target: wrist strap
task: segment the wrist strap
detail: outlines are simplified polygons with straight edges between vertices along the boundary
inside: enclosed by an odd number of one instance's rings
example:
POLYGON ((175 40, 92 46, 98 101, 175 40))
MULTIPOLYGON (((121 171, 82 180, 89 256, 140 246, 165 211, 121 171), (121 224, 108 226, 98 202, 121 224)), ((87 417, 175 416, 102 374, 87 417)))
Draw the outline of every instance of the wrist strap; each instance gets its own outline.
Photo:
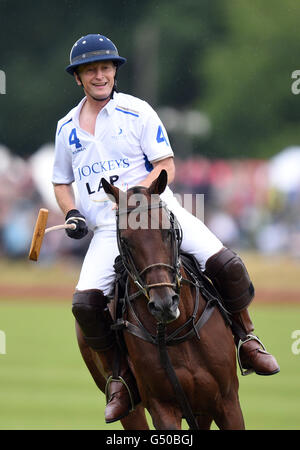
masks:
POLYGON ((74 215, 75 214, 81 214, 79 210, 76 209, 72 209, 68 211, 66 215, 65 220, 69 219, 69 217, 74 215))
POLYGON ((82 221, 86 223, 86 219, 85 219, 81 217, 72 217, 68 218, 65 222, 65 224, 69 224, 67 223, 72 220, 75 221, 81 220, 82 221))

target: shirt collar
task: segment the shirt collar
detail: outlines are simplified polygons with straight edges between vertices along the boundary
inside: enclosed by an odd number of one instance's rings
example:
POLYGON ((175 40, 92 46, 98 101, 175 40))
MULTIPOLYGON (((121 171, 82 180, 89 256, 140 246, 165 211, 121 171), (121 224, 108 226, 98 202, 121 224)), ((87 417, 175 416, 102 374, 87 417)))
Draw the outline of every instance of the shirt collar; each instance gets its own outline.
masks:
POLYGON ((103 109, 107 111, 108 115, 111 115, 114 110, 115 110, 116 104, 116 99, 118 95, 115 91, 113 94, 113 98, 107 103, 103 109))
MULTIPOLYGON (((111 115, 115 109, 116 105, 116 99, 118 95, 115 91, 113 94, 113 98, 104 106, 100 112, 102 111, 106 111, 108 115, 111 115)), ((86 97, 84 97, 74 109, 73 115, 72 118, 75 124, 79 126, 79 119, 81 110, 86 100, 86 97)))
POLYGON ((86 100, 86 97, 84 97, 74 109, 73 112, 72 119, 76 126, 77 125, 79 128, 79 120, 80 114, 82 107, 86 100))

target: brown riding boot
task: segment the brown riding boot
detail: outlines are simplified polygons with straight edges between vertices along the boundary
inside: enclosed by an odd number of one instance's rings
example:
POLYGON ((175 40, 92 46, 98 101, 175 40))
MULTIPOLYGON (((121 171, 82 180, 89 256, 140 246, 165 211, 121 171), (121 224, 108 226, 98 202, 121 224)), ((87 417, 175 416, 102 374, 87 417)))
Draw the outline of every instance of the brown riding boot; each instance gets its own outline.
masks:
POLYGON ((105 412, 105 421, 109 423, 119 420, 128 414, 140 400, 138 391, 135 379, 130 369, 125 355, 121 352, 116 340, 115 335, 111 328, 113 322, 107 307, 107 299, 100 290, 90 290, 88 291, 78 291, 74 293, 72 311, 82 331, 86 344, 94 350, 99 355, 104 371, 107 380, 106 391, 107 404, 105 412))
POLYGON ((100 358, 105 372, 107 380, 105 391, 106 398, 105 419, 106 423, 111 423, 120 420, 131 412, 140 401, 139 393, 137 387, 135 379, 130 369, 125 355, 122 355, 116 343, 114 347, 107 351, 96 350, 96 351, 100 358))
POLYGON ((278 373, 280 369, 274 356, 267 352, 263 344, 258 337, 252 334, 254 327, 247 309, 245 309, 238 313, 234 313, 232 316, 233 324, 232 329, 234 333, 234 339, 237 346, 237 356, 242 375, 247 375, 253 372, 259 375, 272 375, 278 373), (241 328, 243 333, 239 332, 241 328))
POLYGON ((232 321, 232 330, 237 348, 237 355, 242 375, 246 375, 254 372, 260 375, 271 375, 276 373, 280 370, 276 360, 273 356, 266 351, 264 346, 260 340, 252 333, 254 329, 247 308, 254 297, 254 288, 246 268, 240 257, 234 252, 227 248, 222 248, 219 252, 209 258, 206 263, 205 274, 209 277, 222 299, 225 307, 231 315, 232 321))
POLYGON ((106 388, 105 392, 107 404, 105 410, 105 420, 107 424, 119 420, 134 410, 134 406, 140 402, 140 398, 135 379, 128 365, 126 358, 122 355, 118 372, 117 370, 118 375, 112 374, 107 380, 106 388))

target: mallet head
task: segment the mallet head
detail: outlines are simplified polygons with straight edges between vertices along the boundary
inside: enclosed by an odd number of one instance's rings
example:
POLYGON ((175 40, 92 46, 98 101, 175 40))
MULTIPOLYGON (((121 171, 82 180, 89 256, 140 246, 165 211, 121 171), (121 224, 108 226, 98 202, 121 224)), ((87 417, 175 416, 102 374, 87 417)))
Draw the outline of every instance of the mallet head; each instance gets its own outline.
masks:
POLYGON ((29 256, 28 256, 30 260, 37 261, 38 259, 42 244, 46 228, 49 210, 42 208, 39 211, 38 217, 35 226, 34 230, 30 249, 29 254, 29 256))

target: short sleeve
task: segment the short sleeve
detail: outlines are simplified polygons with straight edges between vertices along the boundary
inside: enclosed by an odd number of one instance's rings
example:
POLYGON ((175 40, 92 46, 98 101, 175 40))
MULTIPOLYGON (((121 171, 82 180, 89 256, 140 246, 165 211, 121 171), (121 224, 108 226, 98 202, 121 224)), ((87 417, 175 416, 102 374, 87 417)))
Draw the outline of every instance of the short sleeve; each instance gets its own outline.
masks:
POLYGON ((72 164, 72 154, 70 148, 66 147, 64 134, 62 130, 58 125, 56 133, 55 144, 55 149, 54 162, 52 176, 52 182, 55 184, 69 184, 74 182, 74 176, 72 164))
POLYGON ((144 112, 145 116, 141 136, 141 147, 143 152, 147 157, 150 162, 152 162, 169 157, 174 156, 168 137, 166 130, 158 115, 148 103, 145 103, 145 107, 144 112))

